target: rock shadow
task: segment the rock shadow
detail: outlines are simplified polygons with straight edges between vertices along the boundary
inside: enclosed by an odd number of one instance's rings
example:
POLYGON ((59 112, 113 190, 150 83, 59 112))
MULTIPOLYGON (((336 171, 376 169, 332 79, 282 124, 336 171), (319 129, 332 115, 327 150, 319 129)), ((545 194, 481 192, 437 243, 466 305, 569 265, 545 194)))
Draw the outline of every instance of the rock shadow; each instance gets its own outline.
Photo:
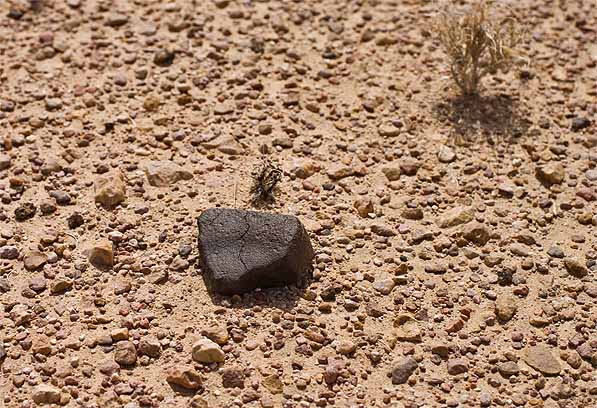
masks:
POLYGON ((308 280, 299 286, 293 285, 280 287, 256 289, 247 293, 236 295, 223 295, 210 290, 206 283, 208 293, 211 300, 214 305, 227 308, 240 309, 248 309, 258 305, 263 308, 278 309, 282 311, 291 311, 297 306, 299 299, 303 297, 312 279, 310 273, 308 280))
POLYGON ((531 124, 526 115, 521 109, 519 102, 512 99, 508 94, 481 96, 483 95, 459 96, 437 103, 433 109, 436 116, 443 122, 451 126, 450 137, 455 144, 463 145, 478 142, 480 137, 489 144, 494 145, 502 143, 516 143, 527 134, 531 124))

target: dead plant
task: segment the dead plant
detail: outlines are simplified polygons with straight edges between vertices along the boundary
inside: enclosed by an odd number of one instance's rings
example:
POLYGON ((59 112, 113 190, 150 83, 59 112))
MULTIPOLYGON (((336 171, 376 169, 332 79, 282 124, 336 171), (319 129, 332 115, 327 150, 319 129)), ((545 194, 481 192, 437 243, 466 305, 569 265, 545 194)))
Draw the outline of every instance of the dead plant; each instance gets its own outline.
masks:
POLYGON ((278 184, 282 178, 282 170, 273 162, 265 158, 254 170, 252 174, 253 184, 250 191, 252 195, 251 201, 253 205, 257 205, 263 203, 274 201, 274 194, 278 184))
POLYGON ((451 74, 455 82, 465 96, 478 93, 481 83, 481 79, 488 74, 494 74, 499 71, 506 72, 516 63, 525 61, 520 51, 516 49, 522 41, 525 33, 516 19, 511 17, 499 19, 490 16, 492 1, 480 0, 462 15, 445 9, 439 14, 432 27, 450 61, 451 74))

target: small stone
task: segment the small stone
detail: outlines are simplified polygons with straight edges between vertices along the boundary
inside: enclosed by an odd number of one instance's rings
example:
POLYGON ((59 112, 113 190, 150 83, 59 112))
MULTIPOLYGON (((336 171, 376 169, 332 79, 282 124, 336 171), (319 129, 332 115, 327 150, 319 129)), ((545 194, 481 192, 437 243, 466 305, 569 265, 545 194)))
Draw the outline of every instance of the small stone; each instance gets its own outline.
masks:
POLYGON ((116 342, 129 339, 129 332, 127 328, 116 328, 112 330, 111 329, 110 336, 114 342, 116 342))
POLYGON ((99 268, 105 268, 112 267, 114 263, 114 257, 112 243, 107 240, 101 240, 91 247, 89 254, 89 262, 93 265, 99 268))
POLYGON ((445 145, 442 145, 439 149, 438 154, 438 158, 440 162, 444 163, 448 163, 453 162, 456 158, 456 154, 453 149, 445 145))
POLYGON ((227 367, 222 372, 222 383, 225 388, 244 388, 244 374, 242 370, 238 367, 227 367))
POLYGON ((234 104, 230 102, 225 102, 223 103, 217 103, 214 107, 214 111, 213 111, 215 115, 225 115, 233 113, 235 109, 234 104))
POLYGON ((57 210, 57 206, 54 202, 47 200, 45 200, 40 203, 40 210, 43 215, 48 215, 53 213, 57 210))
POLYGON ((372 200, 368 198, 358 198, 354 203, 354 207, 357 211, 358 214, 363 218, 368 218, 370 213, 374 213, 374 205, 372 200))
POLYGON ((400 168, 401 174, 404 174, 408 176, 415 176, 418 171, 420 167, 420 163, 416 160, 407 158, 403 160, 400 164, 400 168))
POLYGON ((467 207, 456 207, 445 212, 442 216, 438 218, 437 223, 440 228, 449 228, 463 224, 465 224, 473 220, 474 217, 472 208, 467 207))
POLYGON ((129 17, 128 16, 121 13, 112 13, 108 15, 108 16, 105 23, 107 26, 116 28, 124 25, 129 21, 129 17))
POLYGON ((192 174, 175 163, 171 161, 155 161, 148 164, 145 171, 150 185, 157 187, 166 187, 183 180, 189 180, 193 178, 192 174))
POLYGON ((114 84, 118 86, 126 86, 128 81, 128 77, 127 77, 126 73, 122 72, 117 72, 119 73, 114 74, 113 79, 114 84))
POLYGON ((170 66, 173 62, 175 58, 175 54, 173 51, 165 49, 159 49, 154 55, 154 60, 153 58, 154 64, 155 64, 161 67, 165 67, 170 66))
POLYGON ((50 287, 50 291, 52 294, 56 294, 64 292, 71 289, 73 287, 73 283, 72 280, 65 277, 57 277, 51 282, 50 287))
POLYGON ((385 295, 389 295, 392 291, 393 289, 396 285, 396 283, 393 278, 389 277, 385 277, 385 278, 376 279, 374 283, 373 284, 373 288, 379 292, 385 295))
POLYGON ((372 232, 377 235, 384 237, 392 237, 397 235, 397 233, 391 228, 385 225, 381 224, 375 224, 371 226, 371 232, 372 232))
POLYGON ((488 230, 484 225, 480 223, 475 221, 467 224, 463 227, 462 234, 465 239, 474 243, 480 246, 484 246, 488 242, 490 238, 490 234, 488 230))
POLYGON ((146 355, 153 358, 157 358, 160 356, 162 349, 161 345, 158 339, 152 336, 144 336, 139 342, 138 346, 138 350, 140 355, 146 355))
MULTIPOLYGON (((67 219, 67 223, 70 229, 75 229, 79 227, 85 223, 85 221, 82 215, 78 212, 73 212, 67 219)), ((42 210, 43 212, 43 207, 42 210)))
POLYGON ((465 373, 468 371, 468 363, 465 359, 461 358, 452 358, 454 359, 449 359, 447 363, 447 370, 450 375, 457 375, 465 373))
POLYGON ((418 207, 416 208, 406 208, 402 211, 402 215, 405 219, 414 220, 422 220, 424 217, 424 213, 422 209, 418 207))
POLYGON ((12 160, 10 156, 6 154, 0 153, 0 171, 10 168, 11 164, 11 160, 12 160))
POLYGON ((117 171, 113 173, 104 175, 97 178, 94 183, 95 193, 95 201, 99 203, 106 208, 113 208, 125 200, 126 196, 126 188, 122 172, 117 171))
POLYGON ((547 251, 548 255, 554 258, 564 258, 565 256, 564 252, 563 251, 560 247, 555 246, 551 246, 547 251))
POLYGON ((131 341, 121 341, 116 344, 114 355, 114 361, 123 366, 129 366, 135 364, 137 357, 137 353, 136 349, 134 345, 131 341))
POLYGON ((14 213, 16 221, 22 222, 34 217, 34 216, 38 208, 32 203, 28 202, 22 204, 15 209, 14 213))
POLYGON ((0 247, 0 259, 11 260, 17 259, 19 255, 19 251, 17 247, 9 245, 4 246, 0 247))
POLYGON ((47 255, 39 251, 29 251, 24 255, 23 259, 24 265, 27 270, 32 271, 36 270, 44 265, 48 260, 47 255))
POLYGON ((339 342, 337 349, 339 354, 345 355, 349 355, 353 353, 356 349, 356 344, 353 342, 349 340, 344 340, 339 342))
POLYGON ((498 369, 501 375, 507 378, 518 374, 519 370, 519 367, 517 363, 512 361, 509 361, 499 364, 498 369))
POLYGON ((203 331, 202 334, 219 345, 223 346, 228 343, 229 337, 228 331, 225 328, 216 326, 209 329, 203 331))
POLYGON ((582 187, 577 190, 576 195, 581 198, 588 202, 590 202, 597 201, 597 191, 595 188, 583 187, 582 187))
POLYGON ((60 402, 61 396, 60 390, 52 386, 45 384, 40 384, 33 389, 32 394, 32 398, 35 403, 40 405, 43 404, 57 404, 60 402))
POLYGON ((283 392, 284 386, 284 385, 280 378, 277 374, 273 374, 264 378, 261 383, 269 392, 275 395, 275 394, 279 394, 283 392))
POLYGON ((53 190, 49 192, 50 197, 54 198, 57 204, 60 205, 70 205, 72 200, 69 194, 65 191, 59 190, 53 190))
POLYGON ((333 163, 335 164, 330 165, 328 169, 327 174, 331 180, 339 180, 348 177, 352 176, 356 173, 352 167, 337 163, 333 163))
POLYGON ((556 184, 560 184, 564 181, 565 175, 565 169, 561 163, 551 163, 541 167, 537 167, 535 171, 536 178, 542 183, 548 186, 556 184))
POLYGON ((459 331, 464 327, 464 323, 462 319, 455 319, 457 320, 450 321, 446 326, 445 330, 449 333, 454 333, 459 331))
POLYGON ((407 314, 403 314, 398 316, 394 321, 395 333, 396 338, 401 341, 417 342, 421 342, 421 330, 416 320, 411 315, 407 314))
POLYGON ((379 127, 379 132, 380 136, 385 137, 395 137, 400 135, 400 129, 395 126, 391 124, 384 124, 379 127))
POLYGON ((575 132, 577 132, 584 129, 589 127, 591 125, 591 121, 587 118, 583 117, 577 117, 572 119, 571 126, 571 130, 575 132))
POLYGON ((401 172, 399 166, 387 166, 382 168, 382 172, 386 177, 389 181, 394 181, 399 180, 401 172))
POLYGON ((408 356, 394 363, 392 367, 391 372, 392 383, 397 385, 406 383, 411 375, 417 369, 418 365, 417 361, 413 357, 408 356))
POLYGON ((51 111, 60 109, 62 106, 62 100, 58 98, 47 98, 45 101, 45 106, 47 110, 51 111))
POLYGON ((495 306, 495 313, 500 321, 505 322, 510 321, 517 311, 517 302, 516 298, 510 295, 501 295, 496 299, 495 306))
POLYGON ((154 94, 149 94, 145 97, 144 101, 143 106, 146 111, 150 112, 154 112, 158 110, 161 104, 161 100, 160 100, 159 96, 158 96, 154 94))
POLYGON ((28 287, 35 292, 39 293, 43 291, 47 288, 47 283, 46 279, 42 276, 34 276, 29 282, 28 287))
POLYGON ((559 374, 561 370, 561 366, 558 360, 557 360, 546 346, 540 344, 538 345, 529 347, 524 354, 524 360, 529 366, 546 375, 555 375, 559 374))
POLYGON ((211 340, 207 339, 201 339, 193 344, 192 351, 192 356, 193 360, 203 363, 211 363, 215 362, 220 363, 225 361, 225 355, 220 346, 211 340))
POLYGON ((583 278, 588 275, 588 268, 579 260, 575 258, 564 258, 564 264, 567 271, 570 275, 579 278, 583 278))
POLYGON ((189 366, 171 366, 166 371, 166 380, 168 383, 176 385, 189 390, 199 390, 202 386, 202 379, 199 373, 193 368, 189 366))

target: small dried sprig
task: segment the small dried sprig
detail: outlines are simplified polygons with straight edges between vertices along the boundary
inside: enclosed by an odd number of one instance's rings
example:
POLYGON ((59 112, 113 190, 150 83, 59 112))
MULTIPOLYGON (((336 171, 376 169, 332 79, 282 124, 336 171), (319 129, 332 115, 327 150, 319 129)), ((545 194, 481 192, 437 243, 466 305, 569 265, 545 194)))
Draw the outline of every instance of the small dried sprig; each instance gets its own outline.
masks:
POLYGON ((515 48, 523 41, 525 32, 520 26, 517 20, 511 17, 499 20, 491 18, 489 14, 492 2, 483 0, 477 3, 467 12, 461 15, 445 10, 440 13, 433 26, 435 32, 449 59, 452 77, 464 95, 476 94, 479 90, 482 78, 488 74, 494 74, 499 71, 506 72, 517 62, 526 62, 520 51, 515 48))
POLYGON ((265 202, 269 202, 274 200, 274 194, 278 184, 282 178, 282 171, 276 164, 269 160, 265 159, 255 168, 252 174, 253 180, 253 184, 250 191, 252 195, 251 201, 253 205, 265 202))

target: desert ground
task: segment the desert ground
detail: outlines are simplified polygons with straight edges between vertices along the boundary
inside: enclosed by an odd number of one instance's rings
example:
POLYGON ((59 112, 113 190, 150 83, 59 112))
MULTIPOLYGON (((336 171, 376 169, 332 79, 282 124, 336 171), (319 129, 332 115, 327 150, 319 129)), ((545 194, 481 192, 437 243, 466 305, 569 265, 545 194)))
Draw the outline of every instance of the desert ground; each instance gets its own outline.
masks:
POLYGON ((69 407, 597 407, 597 6, 594 0, 535 0, 501 1, 511 9, 496 8, 497 16, 516 15, 529 33, 522 47, 528 64, 484 78, 480 96, 463 98, 451 82, 449 64, 430 26, 440 5, 423 0, 53 0, 35 1, 3 0, 0 11, 0 407, 64 406, 69 407), (258 211, 294 215, 306 226, 315 254, 311 279, 303 285, 259 290, 238 296, 220 296, 205 287, 197 243, 197 216, 212 207, 251 209, 252 170, 266 157, 283 170, 273 201, 258 211), (197 341, 207 347, 203 357, 194 352, 197 341))

